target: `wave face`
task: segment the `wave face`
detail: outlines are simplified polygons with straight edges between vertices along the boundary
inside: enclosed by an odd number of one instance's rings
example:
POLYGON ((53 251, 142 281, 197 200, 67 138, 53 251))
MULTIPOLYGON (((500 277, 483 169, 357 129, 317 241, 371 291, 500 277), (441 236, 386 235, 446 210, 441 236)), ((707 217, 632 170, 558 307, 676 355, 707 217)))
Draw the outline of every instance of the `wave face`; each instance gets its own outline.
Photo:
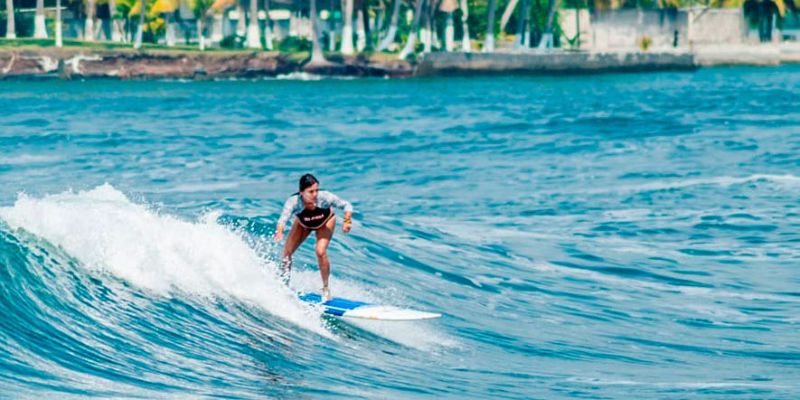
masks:
POLYGON ((0 304, 0 397, 25 398, 575 398, 798 398, 800 266, 800 68, 712 69, 698 72, 562 78, 212 82, 0 82, 0 304), (326 318, 297 300, 292 292, 319 289, 312 237, 297 253, 291 291, 276 276, 279 248, 270 238, 283 202, 306 171, 314 173, 326 188, 355 203, 354 230, 346 236, 338 229, 330 248, 334 295, 444 313, 443 319, 416 323, 344 322, 326 318))

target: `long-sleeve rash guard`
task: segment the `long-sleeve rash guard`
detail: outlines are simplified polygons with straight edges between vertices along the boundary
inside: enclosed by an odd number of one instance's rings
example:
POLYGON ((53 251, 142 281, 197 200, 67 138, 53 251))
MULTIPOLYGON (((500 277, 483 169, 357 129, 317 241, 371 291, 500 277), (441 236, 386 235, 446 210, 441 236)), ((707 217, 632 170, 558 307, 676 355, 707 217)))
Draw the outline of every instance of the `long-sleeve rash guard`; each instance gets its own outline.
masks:
MULTIPOLYGON (((351 203, 340 198, 331 192, 320 190, 317 197, 316 207, 321 208, 337 207, 342 209, 346 212, 352 212, 352 207, 351 203)), ((278 225, 285 226, 289 219, 293 216, 303 211, 304 207, 305 207, 300 194, 294 194, 287 199, 283 207, 280 217, 278 221, 278 225)))

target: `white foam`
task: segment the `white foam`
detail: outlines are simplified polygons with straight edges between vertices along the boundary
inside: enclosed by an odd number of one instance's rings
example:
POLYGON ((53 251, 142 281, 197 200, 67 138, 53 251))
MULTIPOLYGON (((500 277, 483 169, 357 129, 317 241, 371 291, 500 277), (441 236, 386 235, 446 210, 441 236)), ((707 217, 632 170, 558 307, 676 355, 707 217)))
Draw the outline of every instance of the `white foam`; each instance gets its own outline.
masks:
POLYGON ((625 379, 612 379, 581 377, 572 377, 565 380, 569 382, 575 382, 596 385, 621 385, 625 386, 629 385, 658 387, 661 388, 678 388, 701 389, 706 388, 710 389, 715 388, 765 388, 780 389, 789 388, 788 386, 771 382, 748 382, 744 381, 736 382, 697 382, 679 381, 671 382, 667 381, 663 382, 653 381, 637 381, 625 379))
POLYGON ((322 80, 324 77, 320 75, 313 74, 305 72, 292 72, 287 74, 280 74, 276 76, 276 79, 281 80, 292 80, 309 81, 313 81, 322 80))
POLYGON ((107 183, 92 190, 75 193, 69 192, 37 198, 21 194, 13 206, 0 208, 0 217, 13 228, 21 228, 54 244, 60 246, 90 269, 107 271, 140 287, 165 295, 176 290, 198 295, 231 297, 260 306, 270 313, 304 328, 328 336, 318 316, 296 298, 295 294, 279 283, 274 274, 275 265, 266 262, 236 233, 219 224, 215 215, 209 214, 194 223, 156 212, 144 205, 131 202, 125 195, 107 183))
POLYGON ((433 326, 427 325, 435 322, 411 321, 374 321, 349 319, 347 322, 369 332, 404 346, 424 351, 433 351, 444 348, 459 348, 459 343, 448 336, 436 330, 433 326))
POLYGON ((46 163, 59 161, 63 158, 59 156, 48 155, 20 154, 15 156, 0 156, 0 164, 11 165, 22 165, 29 164, 46 163))

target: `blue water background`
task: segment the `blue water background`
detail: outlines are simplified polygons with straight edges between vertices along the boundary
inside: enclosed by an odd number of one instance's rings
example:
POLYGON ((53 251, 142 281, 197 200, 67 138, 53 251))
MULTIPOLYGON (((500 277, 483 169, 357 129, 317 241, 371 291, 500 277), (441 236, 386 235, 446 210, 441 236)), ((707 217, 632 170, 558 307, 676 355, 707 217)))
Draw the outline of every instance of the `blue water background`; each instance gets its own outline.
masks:
MULTIPOLYGON (((696 72, 568 77, 222 82, 0 82, 0 217, 0 346, 0 397, 455 398, 799 398, 800 389, 800 67, 707 69, 696 72), (270 235, 284 199, 295 191, 298 176, 312 171, 326 188, 351 201, 356 209, 352 234, 336 233, 330 249, 335 284, 383 303, 443 313, 441 320, 378 326, 353 325, 322 319, 325 334, 276 316, 274 309, 215 290, 201 292, 202 281, 172 282, 164 292, 142 284, 103 247, 69 250, 69 237, 45 234, 61 217, 88 220, 95 204, 86 193, 124 196, 120 210, 142 205, 148 209, 113 233, 85 226, 74 235, 121 235, 127 243, 185 240, 178 234, 156 238, 144 225, 173 218, 190 223, 189 234, 222 235, 201 221, 210 214, 220 226, 236 232, 263 263, 264 279, 274 279, 270 235), (18 223, 10 220, 26 208, 18 199, 21 193, 33 202, 66 195, 48 215, 18 223)), ((298 250, 296 267, 313 288, 316 275, 312 243, 298 250)), ((166 248, 158 259, 189 260, 191 252, 166 248)), ((170 262, 157 261, 154 271, 169 271, 170 262)), ((243 253, 242 247, 220 247, 225 252, 243 253)))

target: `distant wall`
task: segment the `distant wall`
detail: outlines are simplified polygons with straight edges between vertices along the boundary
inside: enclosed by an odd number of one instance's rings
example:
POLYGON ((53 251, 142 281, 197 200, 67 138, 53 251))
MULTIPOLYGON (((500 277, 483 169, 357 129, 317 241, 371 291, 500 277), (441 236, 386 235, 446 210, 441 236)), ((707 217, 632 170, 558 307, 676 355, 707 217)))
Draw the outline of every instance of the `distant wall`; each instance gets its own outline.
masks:
POLYGON ((745 42, 749 31, 743 12, 742 8, 730 9, 709 9, 695 8, 687 10, 687 14, 689 30, 689 40, 691 44, 696 45, 739 44, 745 42))
POLYGON ((650 47, 654 49, 672 48, 675 41, 676 31, 678 36, 677 41, 679 47, 687 44, 688 34, 686 12, 681 10, 647 10, 621 9, 594 13, 592 17, 592 49, 600 51, 605 50, 629 50, 639 48, 639 42, 644 36, 652 40, 650 47))
POLYGON ((694 45, 740 44, 747 41, 748 27, 741 8, 726 9, 693 8, 691 9, 638 10, 632 9, 614 10, 594 13, 591 19, 591 49, 598 51, 609 51, 630 50, 639 48, 639 42, 644 36, 652 40, 650 48, 655 50, 671 48, 677 43, 678 49, 694 45))
POLYGON ((563 9, 559 11, 559 24, 563 33, 559 37, 560 43, 560 47, 567 49, 589 49, 592 43, 591 32, 591 15, 587 9, 582 9, 578 10, 576 19, 576 9, 563 9), (578 28, 580 31, 580 36, 577 36, 578 28))
POLYGON ((696 68, 693 57, 690 53, 622 52, 603 53, 595 52, 556 52, 537 53, 485 53, 437 52, 424 54, 417 68, 417 75, 437 75, 534 74, 564 74, 639 71, 691 70, 696 68))

